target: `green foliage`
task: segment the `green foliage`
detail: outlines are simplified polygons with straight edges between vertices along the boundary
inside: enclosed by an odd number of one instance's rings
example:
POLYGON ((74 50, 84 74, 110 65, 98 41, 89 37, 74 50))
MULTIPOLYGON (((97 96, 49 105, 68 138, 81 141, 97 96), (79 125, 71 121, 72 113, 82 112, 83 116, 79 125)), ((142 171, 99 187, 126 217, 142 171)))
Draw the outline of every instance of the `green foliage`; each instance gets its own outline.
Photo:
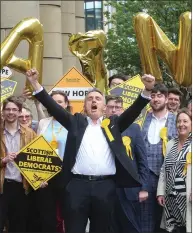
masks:
MULTIPOLYGON (((107 20, 105 23, 107 25, 111 23, 112 27, 107 34, 108 40, 105 53, 105 61, 109 70, 115 70, 119 73, 123 73, 132 76, 136 75, 137 73, 141 73, 141 66, 138 47, 135 35, 133 24, 133 18, 137 13, 141 12, 145 12, 149 14, 157 23, 161 27, 164 32, 173 43, 177 44, 178 40, 179 24, 179 19, 180 15, 186 11, 191 11, 191 0, 171 1, 162 1, 160 0, 156 1, 154 0, 150 1, 140 0, 142 1, 128 0, 124 1, 108 0, 105 4, 114 8, 115 12, 111 15, 108 11, 103 13, 107 20)), ((174 85, 169 72, 164 64, 160 60, 160 63, 164 79, 168 86, 174 85)))

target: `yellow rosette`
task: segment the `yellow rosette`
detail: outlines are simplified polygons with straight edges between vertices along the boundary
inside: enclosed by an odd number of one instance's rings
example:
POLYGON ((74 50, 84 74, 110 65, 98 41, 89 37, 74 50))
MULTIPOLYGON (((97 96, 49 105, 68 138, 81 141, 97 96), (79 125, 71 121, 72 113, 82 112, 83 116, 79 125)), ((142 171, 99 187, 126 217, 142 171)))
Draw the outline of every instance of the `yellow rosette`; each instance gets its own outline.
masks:
POLYGON ((126 151, 129 157, 133 160, 131 148, 131 141, 130 137, 126 136, 122 137, 122 139, 123 143, 126 148, 126 151))
POLYGON ((104 128, 105 131, 110 142, 114 141, 114 138, 108 127, 110 123, 110 119, 107 118, 103 120, 101 124, 101 127, 104 128))
POLYGON ((165 127, 161 129, 160 133, 160 137, 162 140, 163 141, 162 146, 163 154, 165 158, 166 152, 166 147, 168 140, 167 135, 168 131, 167 127, 165 127))
POLYGON ((192 153, 190 152, 188 152, 186 158, 186 163, 184 167, 183 174, 184 175, 186 175, 187 171, 188 164, 191 164, 192 162, 192 153))

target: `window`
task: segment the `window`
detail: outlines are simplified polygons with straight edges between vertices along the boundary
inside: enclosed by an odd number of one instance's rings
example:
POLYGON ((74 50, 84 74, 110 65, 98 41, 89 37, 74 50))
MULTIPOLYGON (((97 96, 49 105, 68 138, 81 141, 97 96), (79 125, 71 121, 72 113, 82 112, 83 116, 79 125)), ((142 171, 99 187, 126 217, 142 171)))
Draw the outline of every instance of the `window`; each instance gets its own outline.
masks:
POLYGON ((85 25, 86 31, 94 30, 103 29, 103 6, 102 1, 93 1, 85 0, 84 4, 85 14, 85 25))

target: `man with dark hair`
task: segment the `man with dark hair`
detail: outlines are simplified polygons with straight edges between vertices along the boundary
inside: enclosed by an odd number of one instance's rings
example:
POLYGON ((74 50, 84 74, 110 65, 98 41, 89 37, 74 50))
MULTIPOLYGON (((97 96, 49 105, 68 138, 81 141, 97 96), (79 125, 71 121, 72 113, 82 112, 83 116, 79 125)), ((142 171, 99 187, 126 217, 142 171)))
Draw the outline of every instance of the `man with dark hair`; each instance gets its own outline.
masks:
MULTIPOLYGON (((122 139, 126 148, 128 156, 131 161, 133 166, 139 175, 142 187, 138 188, 117 188, 118 201, 116 206, 115 217, 114 222, 118 222, 118 227, 117 232, 124 233, 128 232, 133 233, 137 233, 141 232, 140 209, 140 203, 146 200, 148 197, 147 187, 148 183, 149 171, 147 163, 147 155, 145 145, 139 125, 133 122, 122 134, 122 139)), ((122 114, 123 110, 123 101, 121 97, 117 96, 106 96, 106 116, 109 117, 122 114)))
POLYGON ((117 112, 121 112, 121 111, 123 107, 123 101, 121 97, 119 96, 108 95, 107 97, 106 95, 106 109, 105 113, 107 117, 113 116, 113 115, 117 114, 118 116, 117 112))
POLYGON ((140 183, 139 178, 128 157, 124 146, 121 140, 121 134, 137 117, 149 101, 149 97, 152 89, 155 83, 155 78, 151 75, 144 75, 142 78, 145 88, 133 104, 122 115, 103 119, 103 115, 105 110, 105 97, 96 91, 89 92, 85 99, 84 104, 85 116, 79 113, 72 115, 56 103, 46 92, 38 82, 38 72, 34 68, 26 72, 27 77, 32 86, 35 91, 35 97, 44 105, 57 121, 58 121, 68 130, 68 134, 63 163, 63 169, 64 179, 63 184, 65 187, 65 197, 64 213, 65 229, 67 233, 84 233, 88 219, 90 219, 90 232, 109 232, 111 225, 111 215, 114 210, 116 197, 116 186, 131 187, 136 187, 140 183))
POLYGON ((147 156, 149 171, 148 188, 149 198, 145 201, 142 204, 141 214, 142 232, 160 232, 160 224, 161 220, 162 210, 158 204, 156 198, 156 193, 160 170, 164 159, 165 153, 165 146, 168 141, 173 138, 177 135, 175 119, 175 115, 167 110, 168 96, 168 89, 162 84, 157 84, 152 90, 150 104, 152 108, 152 112, 148 113, 143 126, 142 130, 147 150, 147 156))
POLYGON ((178 114, 177 113, 180 107, 181 101, 183 95, 181 91, 177 88, 170 88, 168 91, 168 101, 167 106, 168 110, 174 113, 174 114, 178 114))
POLYGON ((109 78, 109 86, 108 84, 109 88, 112 88, 126 81, 127 79, 128 81, 128 77, 126 75, 120 74, 116 74, 112 76, 109 78))
POLYGON ((0 232, 2 232, 6 221, 8 220, 9 223, 8 232, 26 232, 27 213, 27 198, 26 194, 29 190, 29 185, 28 183, 15 166, 13 162, 21 148, 22 148, 34 139, 36 135, 32 129, 23 127, 19 124, 18 119, 20 113, 22 109, 22 103, 17 97, 11 96, 6 99, 3 103, 3 108, 2 108, 4 120, 0 130, 1 136, 0 159, 0 232))

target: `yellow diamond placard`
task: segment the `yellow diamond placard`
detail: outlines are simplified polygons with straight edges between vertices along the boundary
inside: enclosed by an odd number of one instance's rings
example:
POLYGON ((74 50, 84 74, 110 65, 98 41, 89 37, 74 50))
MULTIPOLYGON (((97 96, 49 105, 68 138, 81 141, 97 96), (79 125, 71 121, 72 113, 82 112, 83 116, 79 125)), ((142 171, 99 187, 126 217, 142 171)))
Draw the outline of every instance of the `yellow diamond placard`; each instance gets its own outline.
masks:
POLYGON ((64 91, 66 95, 67 95, 72 109, 72 113, 81 112, 83 109, 84 101, 86 94, 87 96, 88 91, 94 87, 87 79, 87 78, 74 67, 73 67, 59 80, 49 92, 50 93, 55 90, 60 90, 64 91))
POLYGON ((17 85, 17 82, 15 81, 10 80, 6 79, 2 79, 4 80, 1 80, 1 103, 7 98, 12 95, 13 95, 14 92, 17 85))
MULTIPOLYGON (((116 95, 122 97, 123 101, 123 108, 126 109, 133 103, 144 88, 144 84, 142 83, 140 75, 136 75, 128 80, 108 90, 108 94, 112 95, 116 95)), ((150 106, 148 104, 142 111, 138 118, 136 119, 135 123, 139 124, 142 127, 148 111, 150 110, 150 106)))
POLYGON ((22 148, 14 161, 17 167, 35 191, 39 188, 41 183, 49 180, 61 171, 62 167, 62 161, 55 151, 42 135, 40 135, 27 145, 23 148, 22 148))

